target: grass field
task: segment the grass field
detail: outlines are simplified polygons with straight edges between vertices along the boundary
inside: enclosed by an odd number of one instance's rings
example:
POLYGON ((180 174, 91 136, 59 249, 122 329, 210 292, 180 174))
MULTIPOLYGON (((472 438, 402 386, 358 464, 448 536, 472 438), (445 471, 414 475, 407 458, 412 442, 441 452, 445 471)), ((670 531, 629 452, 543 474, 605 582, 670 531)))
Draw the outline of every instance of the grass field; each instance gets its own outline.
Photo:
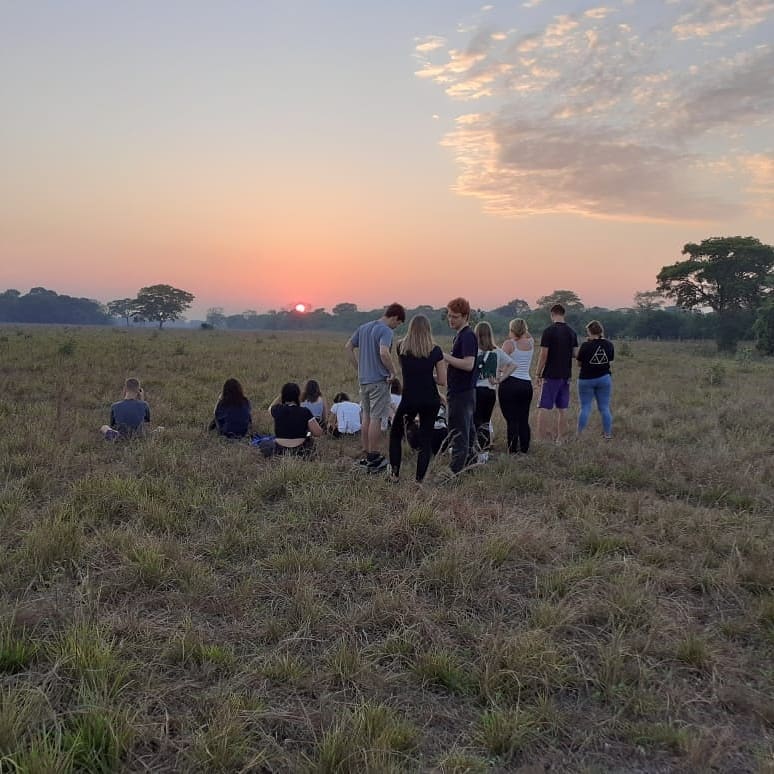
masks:
MULTIPOLYGON (((536 772, 545 770, 583 772, 774 772, 774 398, 774 363, 750 356, 719 360, 708 345, 633 342, 619 347, 614 390, 615 440, 603 442, 596 416, 585 438, 560 447, 536 443, 528 456, 505 455, 444 485, 413 486, 409 455, 400 486, 353 470, 360 443, 322 439, 316 461, 263 460, 254 448, 213 438, 204 431, 224 378, 238 376, 256 407, 266 407, 284 381, 317 378, 328 396, 341 389, 356 393, 355 375, 344 359, 344 337, 0 327, 0 771, 536 772), (128 375, 141 377, 160 434, 132 443, 105 444, 97 433, 128 375)), ((496 408, 495 449, 502 453, 504 426, 496 408)), ((270 430, 267 413, 258 411, 258 430, 270 430)))

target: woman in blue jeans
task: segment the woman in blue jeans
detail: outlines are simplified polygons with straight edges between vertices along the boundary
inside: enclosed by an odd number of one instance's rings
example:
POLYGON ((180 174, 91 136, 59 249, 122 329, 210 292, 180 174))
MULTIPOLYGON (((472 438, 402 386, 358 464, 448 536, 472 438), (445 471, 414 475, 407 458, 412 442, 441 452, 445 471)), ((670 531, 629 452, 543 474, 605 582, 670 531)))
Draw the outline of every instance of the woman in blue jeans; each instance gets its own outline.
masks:
POLYGON ((587 340, 580 346, 577 357, 580 367, 578 382, 578 391, 580 407, 577 430, 579 435, 586 428, 592 408, 595 399, 601 416, 604 437, 609 440, 612 436, 612 417, 610 406, 612 383, 610 364, 614 358, 614 345, 604 337, 604 331, 600 322, 593 320, 586 325, 587 340))

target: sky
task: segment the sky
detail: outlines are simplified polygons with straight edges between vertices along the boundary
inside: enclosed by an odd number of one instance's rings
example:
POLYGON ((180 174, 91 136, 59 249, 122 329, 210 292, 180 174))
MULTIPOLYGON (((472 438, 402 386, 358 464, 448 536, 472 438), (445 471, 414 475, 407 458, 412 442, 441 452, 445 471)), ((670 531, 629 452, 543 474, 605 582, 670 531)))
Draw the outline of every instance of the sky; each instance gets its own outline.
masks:
POLYGON ((630 307, 634 292, 653 289, 660 267, 679 261, 683 245, 713 236, 750 235, 774 244, 774 0, 524 0, 486 4, 456 0, 218 0, 91 0, 0 0, 0 289, 41 287, 103 301, 134 296, 142 286, 167 283, 196 295, 189 317, 202 317, 210 306, 232 313, 289 308, 299 302, 328 310, 341 301, 372 309, 396 300, 410 307, 467 296, 475 308, 490 309, 515 298, 533 302, 556 289, 573 289, 587 306, 630 307))

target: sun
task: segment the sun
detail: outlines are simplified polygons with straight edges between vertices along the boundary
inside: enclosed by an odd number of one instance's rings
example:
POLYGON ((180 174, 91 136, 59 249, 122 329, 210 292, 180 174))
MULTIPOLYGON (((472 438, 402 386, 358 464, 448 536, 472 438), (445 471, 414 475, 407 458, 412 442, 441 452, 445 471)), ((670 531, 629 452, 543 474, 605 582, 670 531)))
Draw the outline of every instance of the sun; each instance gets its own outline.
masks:
POLYGON ((296 312, 300 313, 304 313, 308 310, 306 304, 302 303, 297 303, 294 308, 296 312))

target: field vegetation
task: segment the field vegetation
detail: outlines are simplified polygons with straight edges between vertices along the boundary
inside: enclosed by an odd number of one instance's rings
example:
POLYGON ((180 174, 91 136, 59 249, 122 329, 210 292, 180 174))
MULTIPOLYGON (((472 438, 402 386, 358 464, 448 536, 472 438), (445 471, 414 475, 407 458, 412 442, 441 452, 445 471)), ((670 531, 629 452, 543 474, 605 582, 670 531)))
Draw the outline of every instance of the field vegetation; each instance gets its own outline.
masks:
MULTIPOLYGON (((205 430, 224 378, 237 376, 257 409, 258 431, 271 430, 265 408, 284 382, 318 378, 327 394, 357 390, 340 335, 5 327, 0 336, 0 771, 408 772, 608 772, 774 772, 774 564, 771 553, 774 494, 774 365, 743 348, 736 358, 719 359, 712 344, 621 342, 614 371, 615 439, 605 443, 595 416, 584 439, 559 446, 536 442, 530 455, 503 454, 504 425, 496 409, 494 459, 448 483, 413 484, 408 456, 401 485, 354 470, 358 441, 323 439, 313 461, 265 460, 247 443, 222 441, 205 430), (127 375, 141 378, 159 434, 128 443, 105 443, 97 432, 127 375)), ((430 477, 446 463, 436 459, 430 477)))

